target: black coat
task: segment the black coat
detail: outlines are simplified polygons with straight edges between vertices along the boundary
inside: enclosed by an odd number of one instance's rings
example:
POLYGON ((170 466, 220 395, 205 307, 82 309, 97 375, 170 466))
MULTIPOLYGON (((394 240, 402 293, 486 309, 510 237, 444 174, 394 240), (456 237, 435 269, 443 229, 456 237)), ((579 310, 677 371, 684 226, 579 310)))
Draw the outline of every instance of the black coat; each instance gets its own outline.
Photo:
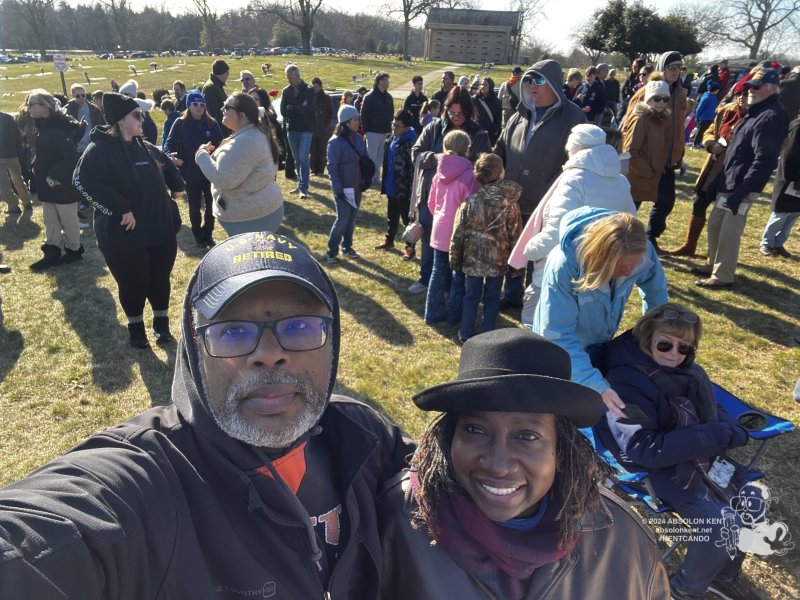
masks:
POLYGON ((781 154, 779 164, 773 184, 772 210, 779 213, 794 212, 800 212, 800 197, 785 193, 788 186, 793 182, 795 190, 800 190, 800 116, 790 124, 789 132, 781 154))
POLYGON ((56 113, 45 119, 35 119, 37 135, 37 152, 33 164, 33 170, 39 201, 57 204, 70 204, 78 202, 80 198, 71 185, 72 173, 79 158, 74 139, 81 127, 74 119, 61 113, 56 113), (59 184, 51 187, 47 182, 48 177, 59 184))
POLYGON ((21 133, 14 118, 9 113, 0 112, 0 159, 18 158, 22 156, 22 140, 21 133))
POLYGON ((393 118, 394 110, 393 97, 387 92, 381 92, 378 88, 376 83, 371 92, 366 95, 361 110, 361 118, 364 132, 373 133, 387 134, 391 132, 391 125, 393 118))
POLYGON ((482 128, 486 130, 489 136, 490 142, 493 146, 499 137, 502 126, 502 104, 493 91, 487 98, 479 94, 473 98, 473 103, 478 115, 478 122, 482 128))
POLYGON ((83 197, 95 207, 94 228, 101 251, 112 248, 118 249, 152 247, 175 239, 180 222, 177 206, 168 194, 167 185, 173 191, 184 191, 185 184, 173 162, 159 149, 144 141, 146 151, 136 142, 125 143, 110 133, 110 126, 100 126, 92 131, 91 142, 82 155, 74 171, 73 184, 83 197), (131 211, 136 220, 136 227, 128 232, 121 224, 121 216, 131 211))
POLYGON ((281 99, 280 110, 286 124, 286 131, 291 132, 313 132, 316 118, 316 101, 314 92, 302 79, 297 88, 289 85, 283 89, 281 99))
POLYGON ((403 108, 405 110, 409 110, 414 118, 413 127, 419 136, 422 130, 419 118, 420 112, 422 107, 428 100, 427 96, 422 92, 418 97, 413 91, 405 100, 403 108))
POLYGON ((194 156, 197 150, 201 145, 210 142, 216 147, 222 140, 222 135, 220 127, 215 121, 207 121, 203 119, 194 119, 190 114, 185 118, 177 118, 171 127, 164 149, 166 153, 176 152, 178 158, 183 161, 180 172, 185 181, 204 181, 205 177, 196 164, 194 156))

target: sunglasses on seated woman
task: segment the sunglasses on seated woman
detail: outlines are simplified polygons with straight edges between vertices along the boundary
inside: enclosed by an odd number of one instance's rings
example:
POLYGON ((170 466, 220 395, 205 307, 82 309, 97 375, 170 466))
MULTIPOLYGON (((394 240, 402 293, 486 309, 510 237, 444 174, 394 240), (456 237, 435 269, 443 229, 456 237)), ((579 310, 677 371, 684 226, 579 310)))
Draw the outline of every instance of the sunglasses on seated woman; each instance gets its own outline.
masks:
POLYGON ((699 317, 694 313, 687 311, 680 311, 672 309, 664 309, 659 316, 666 320, 682 320, 687 323, 692 324, 698 323, 699 317))
MULTIPOLYGON (((677 350, 679 354, 686 356, 695 351, 695 346, 684 342, 679 342, 677 345, 677 350)), ((656 343, 656 348, 659 352, 666 353, 671 351, 675 345, 675 343, 671 341, 663 340, 656 343)))

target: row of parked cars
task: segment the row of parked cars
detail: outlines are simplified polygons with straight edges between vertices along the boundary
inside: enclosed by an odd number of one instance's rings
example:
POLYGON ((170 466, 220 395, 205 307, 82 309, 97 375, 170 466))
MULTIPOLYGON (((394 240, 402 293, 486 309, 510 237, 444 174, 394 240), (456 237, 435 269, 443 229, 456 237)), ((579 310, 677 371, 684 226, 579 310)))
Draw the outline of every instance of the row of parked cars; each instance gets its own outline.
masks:
MULTIPOLYGON (((7 54, 0 54, 0 64, 19 64, 35 62, 53 62, 53 54, 46 54, 43 61, 38 53, 23 53, 25 54, 12 56, 7 54)), ((66 60, 70 60, 68 57, 66 60)))

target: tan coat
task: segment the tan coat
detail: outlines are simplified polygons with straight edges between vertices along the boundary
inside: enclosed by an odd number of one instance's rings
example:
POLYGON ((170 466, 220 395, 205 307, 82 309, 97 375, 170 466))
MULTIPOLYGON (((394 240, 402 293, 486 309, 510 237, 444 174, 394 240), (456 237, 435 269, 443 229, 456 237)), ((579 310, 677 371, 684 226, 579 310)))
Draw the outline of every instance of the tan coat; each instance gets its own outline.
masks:
MULTIPOLYGON (((705 130, 701 144, 709 152, 701 169, 694 187, 695 192, 706 192, 709 185, 722 170, 724 165, 726 150, 715 157, 709 150, 712 144, 720 139, 720 132, 722 124, 729 121, 738 122, 743 116, 745 111, 741 112, 735 101, 718 107, 712 125, 705 130)), ((727 142, 731 141, 734 127, 730 127, 727 142)))
MULTIPOLYGON (((687 93, 685 88, 677 84, 673 89, 668 107, 671 112, 667 120, 667 125, 664 140, 665 156, 668 160, 666 166, 680 166, 685 150, 684 133, 684 122, 688 112, 687 93)), ((641 87, 631 99, 626 114, 626 119, 630 117, 637 104, 644 101, 645 87, 641 87)))
POLYGON ((634 107, 625 120, 622 128, 623 142, 623 152, 629 152, 631 156, 627 177, 631 186, 631 194, 635 202, 656 201, 659 181, 666 166, 666 153, 664 145, 665 130, 670 125, 667 115, 657 113, 644 102, 640 102, 634 107))

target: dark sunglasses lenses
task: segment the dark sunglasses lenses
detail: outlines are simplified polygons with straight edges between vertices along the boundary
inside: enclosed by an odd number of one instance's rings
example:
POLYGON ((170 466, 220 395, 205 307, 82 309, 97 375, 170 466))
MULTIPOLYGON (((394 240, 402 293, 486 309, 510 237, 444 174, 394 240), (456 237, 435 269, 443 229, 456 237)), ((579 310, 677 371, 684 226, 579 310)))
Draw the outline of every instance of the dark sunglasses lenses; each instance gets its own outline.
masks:
POLYGON ((81 94, 77 93, 79 94, 74 94, 74 97, 77 98, 85 98, 86 96, 86 94, 81 94))
POLYGON ((674 63, 667 66, 667 70, 673 71, 680 70, 682 66, 680 63, 674 63))
MULTIPOLYGON (((671 351, 675 345, 672 341, 661 341, 656 344, 656 347, 659 352, 666 353, 671 351)), ((688 355, 696 349, 693 345, 684 343, 678 343, 678 347, 677 349, 678 353, 684 356, 688 355)))
POLYGON ((750 90, 752 90, 757 91, 761 89, 761 85, 754 84, 748 86, 750 90))
POLYGON ((654 100, 652 101, 658 102, 665 103, 669 101, 669 97, 658 96, 651 98, 654 100))
POLYGON ((190 103, 191 106, 197 108, 205 108, 206 104, 203 102, 202 102, 195 101, 190 103))
POLYGON ((144 119, 144 115, 143 112, 139 111, 135 111, 131 113, 134 118, 141 121, 144 119))
POLYGON ((454 112, 448 111, 447 115, 451 118, 464 118, 465 116, 463 112, 454 112))
POLYGON ((545 84, 545 78, 542 76, 536 76, 530 77, 524 77, 523 82, 530 84, 534 84, 540 86, 545 84))
POLYGON ((306 351, 320 348, 326 343, 331 319, 326 317, 312 316, 295 316, 272 322, 230 321, 215 323, 203 328, 202 332, 207 350, 211 356, 225 358, 248 355, 257 348, 264 328, 272 329, 281 348, 290 351, 306 351))

